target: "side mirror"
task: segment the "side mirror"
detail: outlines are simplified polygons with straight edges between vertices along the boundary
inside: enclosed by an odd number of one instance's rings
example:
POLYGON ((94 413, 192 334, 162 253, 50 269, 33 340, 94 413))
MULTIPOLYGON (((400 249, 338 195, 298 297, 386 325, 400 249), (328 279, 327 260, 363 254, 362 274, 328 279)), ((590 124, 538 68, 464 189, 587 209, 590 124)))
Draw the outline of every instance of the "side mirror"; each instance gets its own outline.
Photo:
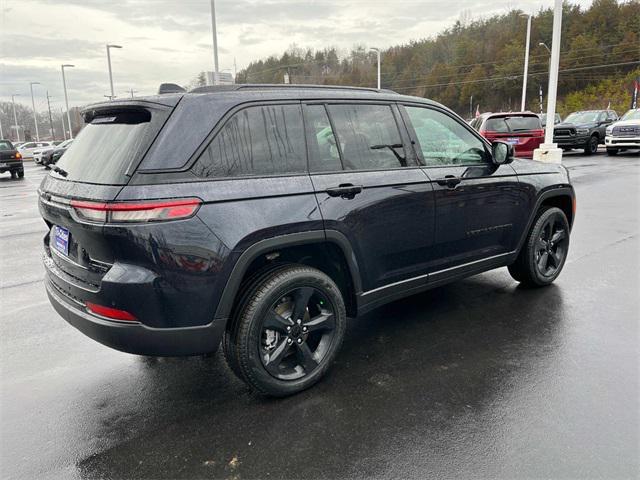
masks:
POLYGON ((508 164, 512 162, 514 158, 514 149, 512 145, 505 142, 499 141, 494 141, 492 144, 492 157, 493 163, 497 165, 501 165, 508 164))

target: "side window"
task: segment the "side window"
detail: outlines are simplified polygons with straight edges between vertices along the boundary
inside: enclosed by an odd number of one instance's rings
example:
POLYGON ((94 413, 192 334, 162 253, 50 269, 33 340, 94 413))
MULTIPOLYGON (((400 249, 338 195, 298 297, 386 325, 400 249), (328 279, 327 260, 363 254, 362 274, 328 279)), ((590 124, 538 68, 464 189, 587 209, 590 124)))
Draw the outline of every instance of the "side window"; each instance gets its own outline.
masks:
POLYGON ((608 119, 612 121, 616 121, 617 119, 618 118, 616 113, 612 111, 609 111, 608 114, 608 119))
POLYGON ((246 108, 236 113, 228 120, 196 162, 192 170, 198 177, 220 177, 281 174, 306 172, 306 156, 301 109, 300 105, 270 105, 246 108))
POLYGON ((346 104, 344 105, 328 105, 330 115, 334 125, 342 154, 344 170, 392 169, 406 166, 406 157, 397 124, 390 106, 386 105, 346 104))
POLYGON ((311 172, 335 171, 342 170, 342 166, 335 136, 325 109, 324 105, 309 105, 305 107, 309 156, 309 168, 311 172))
POLYGON ((597 122, 602 122, 606 121, 607 116, 605 112, 600 112, 600 115, 599 113, 597 122))
POLYGON ((487 159, 484 143, 458 122, 446 114, 428 108, 405 106, 407 113, 417 137, 417 140, 425 162, 427 166, 462 165, 485 163, 487 159))

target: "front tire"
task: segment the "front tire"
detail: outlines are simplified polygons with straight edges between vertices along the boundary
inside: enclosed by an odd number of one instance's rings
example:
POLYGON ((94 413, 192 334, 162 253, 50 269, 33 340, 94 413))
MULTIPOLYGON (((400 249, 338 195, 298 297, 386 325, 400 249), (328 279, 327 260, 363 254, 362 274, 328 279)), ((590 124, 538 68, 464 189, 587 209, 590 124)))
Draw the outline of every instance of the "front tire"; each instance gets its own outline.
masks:
POLYGON ((589 140, 585 147, 584 152, 587 155, 592 155, 597 153, 599 141, 597 135, 592 135, 589 140))
POLYGON ((233 371, 253 389, 262 394, 281 397, 297 393, 310 387, 321 379, 329 368, 341 346, 346 328, 346 312, 341 292, 332 279, 317 269, 300 265, 289 265, 259 277, 242 297, 227 338, 223 343, 227 359, 233 371))
POLYGON ((526 286, 539 287, 551 284, 559 275, 563 268, 568 254, 570 230, 567 218, 561 209, 554 207, 550 207, 541 210, 538 214, 517 259, 508 269, 513 278, 526 286))

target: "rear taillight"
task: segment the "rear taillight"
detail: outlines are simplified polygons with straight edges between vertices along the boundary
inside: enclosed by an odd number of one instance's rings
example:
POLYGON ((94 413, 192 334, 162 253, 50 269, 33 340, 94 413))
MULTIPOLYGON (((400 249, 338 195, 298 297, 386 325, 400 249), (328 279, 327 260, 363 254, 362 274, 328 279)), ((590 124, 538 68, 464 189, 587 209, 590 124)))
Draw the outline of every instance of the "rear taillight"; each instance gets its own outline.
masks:
POLYGON ((17 152, 16 151, 15 158, 17 159, 21 159, 22 157, 21 153, 17 152))
POLYGON ((130 313, 126 311, 110 307, 108 307, 96 304, 90 302, 86 302, 85 304, 88 311, 97 315, 111 319, 115 320, 126 321, 137 321, 136 317, 130 313))
POLYGON ((545 131, 546 130, 542 129, 531 130, 531 135, 535 137, 543 137, 545 133, 545 131))
POLYGON ((187 199, 165 200, 138 202, 97 202, 73 200, 69 203, 80 218, 91 221, 105 223, 123 223, 164 221, 188 218, 195 214, 202 202, 199 198, 188 198, 187 199))

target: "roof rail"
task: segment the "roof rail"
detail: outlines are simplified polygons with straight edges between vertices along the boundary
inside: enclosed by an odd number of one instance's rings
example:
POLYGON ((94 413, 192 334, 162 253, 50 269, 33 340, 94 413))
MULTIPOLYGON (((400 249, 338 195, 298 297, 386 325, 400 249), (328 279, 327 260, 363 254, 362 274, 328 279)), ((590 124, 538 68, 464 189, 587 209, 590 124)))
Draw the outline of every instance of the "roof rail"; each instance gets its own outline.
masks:
POLYGON ((259 90, 260 89, 322 89, 339 90, 362 91, 366 91, 380 93, 397 93, 391 90, 383 89, 378 90, 374 88, 350 86, 330 85, 300 84, 236 84, 232 85, 218 85, 198 87, 190 90, 189 93, 208 93, 226 91, 248 90, 253 89, 259 90))

